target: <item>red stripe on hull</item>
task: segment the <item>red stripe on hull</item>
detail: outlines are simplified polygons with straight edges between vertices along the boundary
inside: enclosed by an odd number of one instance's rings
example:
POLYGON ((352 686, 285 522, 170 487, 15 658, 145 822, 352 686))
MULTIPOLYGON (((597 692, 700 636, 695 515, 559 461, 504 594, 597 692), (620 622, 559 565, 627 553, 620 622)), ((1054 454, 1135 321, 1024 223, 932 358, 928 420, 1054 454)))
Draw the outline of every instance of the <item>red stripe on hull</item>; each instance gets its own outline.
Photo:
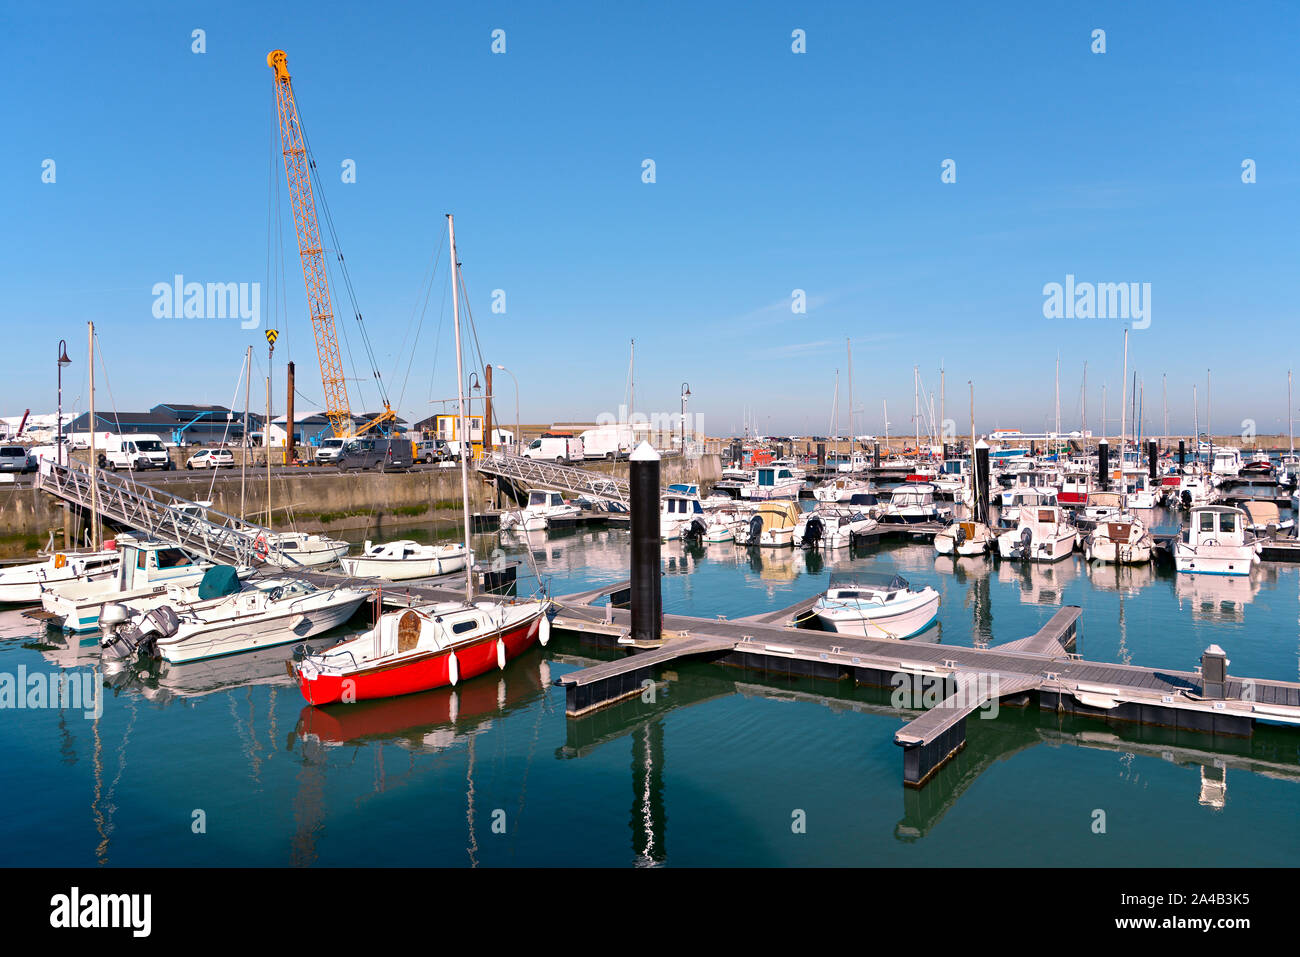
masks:
POLYGON ((540 622, 539 616, 507 632, 493 634, 473 643, 458 646, 441 653, 427 655, 406 663, 399 662, 345 676, 333 675, 318 675, 310 680, 297 672, 299 690, 310 705, 324 705, 344 701, 345 691, 349 702, 386 698, 450 686, 449 657, 452 652, 456 654, 458 666, 458 681, 463 682, 497 668, 496 642, 499 637, 505 641, 507 662, 517 657, 533 645, 537 638, 540 622))
POLYGON ((1082 505, 1086 504, 1087 493, 1062 492, 1057 495, 1058 504, 1063 505, 1082 505))

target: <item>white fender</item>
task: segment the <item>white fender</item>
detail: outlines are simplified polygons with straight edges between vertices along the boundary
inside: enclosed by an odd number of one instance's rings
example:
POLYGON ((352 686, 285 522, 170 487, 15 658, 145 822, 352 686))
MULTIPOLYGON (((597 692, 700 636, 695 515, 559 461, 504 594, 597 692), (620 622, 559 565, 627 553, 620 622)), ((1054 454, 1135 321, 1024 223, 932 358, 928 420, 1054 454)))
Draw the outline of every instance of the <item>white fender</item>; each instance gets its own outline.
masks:
POLYGON ((455 686, 458 682, 459 678, 459 673, 458 660, 454 652, 450 652, 448 656, 448 666, 449 682, 451 686, 455 686))
POLYGON ((507 687, 504 678, 499 678, 497 689, 497 701, 499 710, 504 710, 507 698, 507 687))
POLYGON ((549 643, 551 624, 549 617, 543 612, 540 620, 538 634, 538 639, 541 646, 544 647, 549 643))
POLYGON ((453 724, 457 721, 459 710, 459 705, 458 692, 453 691, 450 696, 448 708, 449 714, 449 719, 453 724))
POLYGON ((541 684, 545 687, 550 687, 551 679, 549 664, 544 657, 539 664, 539 676, 541 684))
POLYGON ((507 649, 503 639, 498 638, 496 645, 496 656, 499 669, 504 670, 507 663, 507 649))

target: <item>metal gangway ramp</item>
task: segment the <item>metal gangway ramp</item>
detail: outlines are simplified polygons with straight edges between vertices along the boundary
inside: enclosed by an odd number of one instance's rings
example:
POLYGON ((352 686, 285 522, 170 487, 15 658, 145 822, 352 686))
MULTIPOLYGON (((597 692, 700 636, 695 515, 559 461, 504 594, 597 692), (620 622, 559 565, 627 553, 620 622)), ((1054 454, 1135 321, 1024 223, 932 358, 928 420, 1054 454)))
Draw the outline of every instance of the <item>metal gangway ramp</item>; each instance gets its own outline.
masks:
POLYGON ((495 453, 480 460, 476 467, 481 474, 522 487, 536 488, 578 494, 590 498, 619 504, 627 508, 629 500, 628 480, 592 472, 584 468, 503 453, 495 453))
MULTIPOLYGON (((160 541, 169 543, 214 562, 250 566, 271 558, 279 565, 289 567, 300 564, 293 555, 282 550, 276 532, 216 511, 162 490, 118 477, 101 469, 95 476, 96 499, 94 507, 104 519, 120 524, 160 541)), ((35 482, 37 488, 88 512, 92 511, 91 478, 89 469, 76 464, 61 466, 47 461, 42 463, 35 482)))

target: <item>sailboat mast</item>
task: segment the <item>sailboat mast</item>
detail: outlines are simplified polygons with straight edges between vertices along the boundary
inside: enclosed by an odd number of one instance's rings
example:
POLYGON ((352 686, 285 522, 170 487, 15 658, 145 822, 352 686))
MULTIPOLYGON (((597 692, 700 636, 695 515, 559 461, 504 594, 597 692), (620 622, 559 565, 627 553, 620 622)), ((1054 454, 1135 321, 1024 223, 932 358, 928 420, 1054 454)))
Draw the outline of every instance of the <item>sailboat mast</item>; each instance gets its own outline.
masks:
POLYGON ((1288 421, 1289 443, 1289 451, 1293 456, 1294 452, 1294 438, 1292 408, 1292 372, 1288 369, 1288 421))
POLYGON ((1060 429, 1060 400, 1059 381, 1060 359, 1059 351, 1056 360, 1055 383, 1055 425, 1054 442, 1059 441, 1060 429))
POLYGON ((1197 390, 1197 386, 1193 383, 1193 408, 1194 426, 1193 445, 1194 449, 1193 462, 1199 461, 1200 451, 1199 446, 1200 442, 1199 437, 1198 405, 1197 390))
POLYGON ((455 335, 458 401, 459 409, 458 433, 460 438, 459 447, 461 463, 463 516, 464 522, 464 541, 466 552, 466 604, 473 604, 473 563, 470 558, 471 550, 471 541, 468 487, 468 459, 471 446, 466 409, 464 390, 463 364, 458 304, 458 267, 454 233, 454 222, 452 214, 447 214, 451 268, 451 281, 453 296, 453 315, 455 335))
POLYGON ((851 339, 846 337, 847 360, 848 366, 847 370, 848 380, 848 404, 849 444, 850 454, 853 450, 855 432, 853 418, 852 370, 851 339))
POLYGON ((95 408, 95 370, 94 329, 93 322, 88 322, 89 350, 89 419, 90 445, 89 450, 91 505, 90 523, 91 527, 91 549, 96 552, 100 546, 100 532, 97 495, 97 455, 95 447, 95 434, 97 427, 95 408))
POLYGON ((970 395, 970 420, 971 440, 969 464, 972 481, 972 490, 971 517, 978 519, 979 510, 978 468, 976 458, 976 441, 974 421, 974 403, 973 380, 968 380, 970 395))
POLYGON ((1126 416, 1128 400, 1127 396, 1128 380, 1127 365, 1128 343, 1128 328, 1124 329, 1123 368, 1121 412, 1121 426, 1119 440, 1119 458, 1120 468, 1123 468, 1127 430, 1127 420, 1126 416))
POLYGON ((914 365, 914 417, 915 433, 914 455, 919 462, 920 456, 919 429, 920 412, 919 399, 919 367, 914 365))
POLYGON ((241 479, 240 518, 242 522, 246 517, 245 502, 247 461, 252 448, 249 439, 249 411, 251 399, 251 375, 252 345, 247 346, 245 370, 246 400, 243 421, 243 453, 241 457, 241 479))
POLYGON ((1083 378, 1081 392, 1081 407, 1082 413, 1081 431, 1083 435, 1084 448, 1086 452, 1087 444, 1087 418, 1086 414, 1087 402, 1087 363, 1085 359, 1083 374, 1083 378))

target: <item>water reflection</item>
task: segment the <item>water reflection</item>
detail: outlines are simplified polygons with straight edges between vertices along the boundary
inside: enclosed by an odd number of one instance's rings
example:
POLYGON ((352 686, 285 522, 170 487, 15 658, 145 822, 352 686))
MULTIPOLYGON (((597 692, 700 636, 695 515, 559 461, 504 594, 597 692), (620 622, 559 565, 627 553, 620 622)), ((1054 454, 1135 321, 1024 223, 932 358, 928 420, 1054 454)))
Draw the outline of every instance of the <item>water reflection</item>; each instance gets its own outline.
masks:
POLYGON ((1256 575, 1209 575, 1184 573, 1175 576, 1174 589, 1180 609, 1190 610, 1192 620, 1210 623, 1242 623, 1245 619, 1245 607, 1259 592, 1263 583, 1256 575))

